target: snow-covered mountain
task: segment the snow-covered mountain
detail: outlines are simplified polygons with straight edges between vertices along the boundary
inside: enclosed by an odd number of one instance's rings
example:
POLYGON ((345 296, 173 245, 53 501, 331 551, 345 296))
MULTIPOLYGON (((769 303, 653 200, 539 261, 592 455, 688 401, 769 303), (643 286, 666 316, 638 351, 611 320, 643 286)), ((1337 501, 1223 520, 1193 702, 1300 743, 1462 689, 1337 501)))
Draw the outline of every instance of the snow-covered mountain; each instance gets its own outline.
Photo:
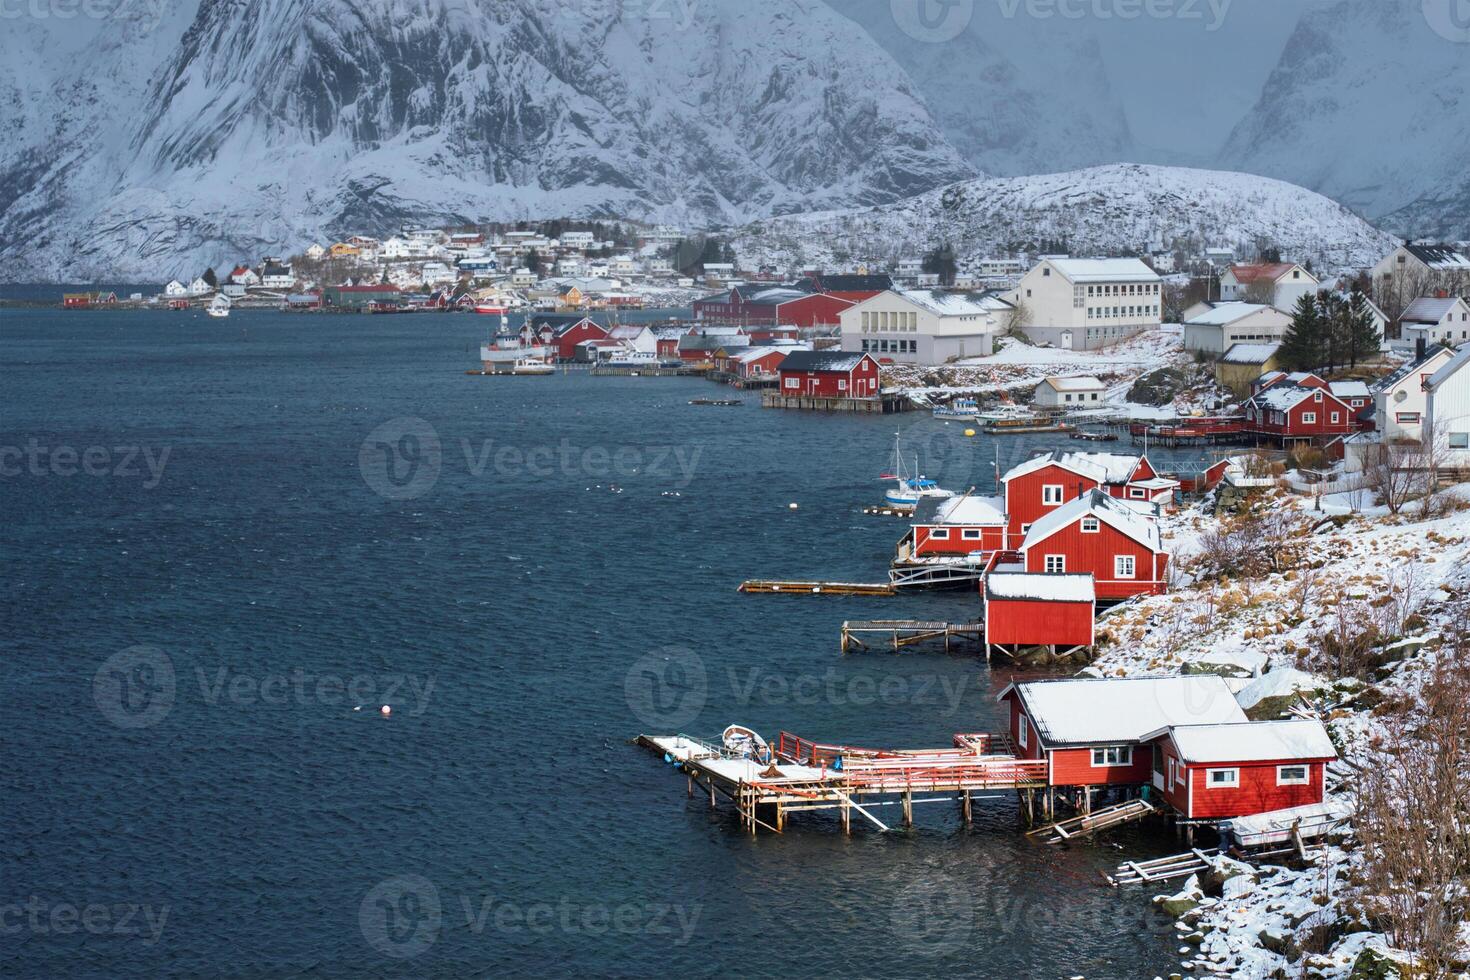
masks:
POLYGON ((737 252, 745 262, 799 268, 841 265, 867 261, 883 265, 902 257, 918 257, 940 243, 949 243, 961 257, 1043 248, 1061 241, 1077 255, 1129 253, 1156 245, 1196 252, 1205 245, 1278 246, 1284 254, 1332 268, 1371 265, 1392 247, 1394 239, 1330 199, 1285 182, 1238 173, 1124 164, 1040 176, 972 179, 891 205, 774 218, 747 224, 732 235, 737 252))
MULTIPOLYGON (((563 3, 561 0, 202 0, 168 61, 155 61, 150 83, 72 85, 61 76, 40 111, 13 123, 19 152, 0 159, 0 265, 5 279, 175 274, 348 231, 387 232, 406 222, 590 215, 693 221, 746 220, 754 216, 835 205, 885 203, 976 173, 944 139, 906 76, 869 37, 818 0, 743 0, 738 4, 563 3), (85 137, 52 146, 57 112, 85 137)), ((145 77, 156 38, 109 62, 145 77)), ((188 7, 154 35, 177 37, 188 7)))
POLYGON ((1470 75, 1470 45, 1450 40, 1458 29, 1453 21, 1437 22, 1454 4, 1402 0, 1343 0, 1306 10, 1254 108, 1235 129, 1221 154, 1222 165, 1290 180, 1333 197, 1396 232, 1410 236, 1470 238, 1470 75))

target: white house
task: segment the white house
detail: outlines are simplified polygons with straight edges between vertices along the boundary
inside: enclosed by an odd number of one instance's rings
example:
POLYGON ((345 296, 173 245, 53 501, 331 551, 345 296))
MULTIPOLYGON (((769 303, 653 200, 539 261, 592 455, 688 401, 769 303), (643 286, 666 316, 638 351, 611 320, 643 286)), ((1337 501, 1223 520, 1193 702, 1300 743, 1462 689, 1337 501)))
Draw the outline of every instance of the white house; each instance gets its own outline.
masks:
POLYGON ((994 353, 994 339, 1005 330, 1005 319, 1012 309, 1008 302, 993 293, 966 294, 916 289, 912 290, 886 290, 839 312, 842 350, 850 353, 864 352, 900 363, 941 364, 954 358, 984 356, 994 353))
POLYGON ((1395 346, 1415 347, 1421 339, 1427 344, 1441 343, 1455 346, 1470 341, 1470 307, 1462 297, 1421 297, 1409 304, 1400 317, 1400 335, 1395 346))
POLYGON ((264 288, 279 289, 289 289, 294 285, 295 279, 290 264, 281 262, 273 258, 268 257, 263 261, 260 277, 260 283, 264 288))
POLYGON ((538 278, 536 273, 529 269, 525 268, 517 268, 511 271, 510 282, 513 287, 528 287, 535 284, 538 278))
POLYGON ((1427 406, 1425 419, 1440 450, 1440 463, 1447 467, 1470 467, 1470 369, 1465 368, 1470 362, 1470 346, 1466 346, 1433 373, 1427 384, 1427 406))
POLYGON ((635 274, 638 270, 638 264, 632 255, 621 254, 612 257, 608 263, 608 267, 611 274, 624 276, 635 274))
POLYGON ((246 266, 237 266, 230 275, 229 282, 246 288, 260 285, 260 277, 255 271, 246 266))
POLYGON ((213 292, 214 288, 201 276, 195 278, 190 284, 188 288, 188 294, 191 296, 200 296, 207 295, 213 292))
POLYGON ((1235 259, 1234 248, 1218 246, 1216 247, 1208 247, 1204 250, 1203 257, 1207 263, 1217 268, 1222 268, 1234 263, 1235 259))
POLYGON ((424 263, 421 270, 420 281, 426 285, 441 285, 455 282, 458 277, 457 271, 444 263, 438 261, 424 263))
POLYGON ((1292 322, 1289 316, 1273 306, 1241 302, 1223 302, 1211 305, 1189 317, 1183 324, 1183 342, 1185 351, 1201 351, 1222 355, 1237 343, 1278 343, 1292 322))
POLYGON ((1177 263, 1174 253, 1166 251, 1155 251, 1150 254, 1150 262, 1155 271, 1162 273, 1171 273, 1175 271, 1177 263))
POLYGON ((1220 273, 1220 300, 1263 303, 1285 311, 1291 311, 1301 296, 1316 292, 1320 285, 1319 279, 1296 263, 1279 262, 1275 263, 1233 264, 1220 273))
POLYGON ((1450 348, 1438 346, 1430 350, 1421 359, 1407 363, 1391 374, 1375 382, 1371 389, 1374 402, 1376 430, 1385 441, 1420 440, 1422 435, 1422 421, 1427 408, 1426 393, 1430 378, 1455 356, 1450 348))
POLYGON ((319 261, 326 253, 326 249, 319 244, 313 242, 305 251, 305 256, 312 261, 319 261))
POLYGON ((594 244, 595 236, 593 232, 587 231, 567 231, 560 236, 558 242, 561 247, 576 249, 588 249, 594 244))
POLYGON ((1125 258, 1081 259, 1059 257, 1043 259, 1027 273, 1007 299, 1024 309, 1022 329, 1034 343, 1048 343, 1063 349, 1092 350, 1117 342, 1140 331, 1159 328, 1161 321, 1161 277, 1140 260, 1125 258))
POLYGON ((1047 377, 1039 384, 1034 395, 1033 402, 1037 407, 1058 408, 1069 408, 1099 406, 1104 399, 1106 387, 1098 378, 1087 376, 1074 377, 1047 377))
POLYGON ((1376 283, 1386 279, 1391 281, 1397 278, 1424 279, 1442 275, 1459 275, 1470 277, 1470 258, 1453 246, 1440 244, 1405 244, 1399 246, 1377 263, 1371 271, 1372 280, 1376 283))
POLYGON ((902 258, 896 264, 895 271, 895 275, 904 278, 917 278, 922 271, 922 260, 915 258, 902 258))
POLYGON ((407 239, 397 236, 393 236, 383 241, 379 249, 379 257, 385 260, 399 260, 411 258, 424 253, 426 247, 421 243, 412 243, 407 239))
POLYGON ((187 296, 188 292, 185 286, 179 281, 175 279, 166 284, 163 289, 163 295, 167 298, 181 298, 187 296))

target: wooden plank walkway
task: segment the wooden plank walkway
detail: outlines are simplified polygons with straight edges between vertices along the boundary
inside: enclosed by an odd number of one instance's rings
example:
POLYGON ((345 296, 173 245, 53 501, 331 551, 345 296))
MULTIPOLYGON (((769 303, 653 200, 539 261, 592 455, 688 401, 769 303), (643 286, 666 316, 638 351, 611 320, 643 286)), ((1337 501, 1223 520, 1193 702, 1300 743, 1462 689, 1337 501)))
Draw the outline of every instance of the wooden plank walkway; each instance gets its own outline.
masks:
POLYGON ((865 583, 775 580, 746 580, 738 587, 738 591, 744 593, 785 594, 864 595, 890 596, 896 594, 896 588, 890 583, 865 583))
POLYGON ((1127 884, 1159 882, 1189 876, 1210 867, 1214 858, 1219 856, 1219 849, 1200 850, 1194 849, 1188 852, 1142 862, 1125 862, 1116 869, 1113 875, 1104 875, 1110 885, 1116 887, 1127 884))
POLYGON ((1091 834, 1137 820, 1157 812, 1157 808, 1143 799, 1133 799, 1088 813, 1080 815, 1029 831, 1027 835, 1032 836, 1050 833, 1052 843, 1063 841, 1078 835, 1091 834))
POLYGON ((869 639, 876 647, 878 638, 886 638, 883 646, 890 646, 894 652, 899 652, 902 648, 925 642, 943 640, 946 651, 950 650, 951 638, 966 637, 978 642, 983 637, 983 623, 953 623, 933 621, 898 620, 875 620, 871 621, 844 621, 842 625, 840 649, 844 655, 854 648, 865 651, 870 649, 869 639))

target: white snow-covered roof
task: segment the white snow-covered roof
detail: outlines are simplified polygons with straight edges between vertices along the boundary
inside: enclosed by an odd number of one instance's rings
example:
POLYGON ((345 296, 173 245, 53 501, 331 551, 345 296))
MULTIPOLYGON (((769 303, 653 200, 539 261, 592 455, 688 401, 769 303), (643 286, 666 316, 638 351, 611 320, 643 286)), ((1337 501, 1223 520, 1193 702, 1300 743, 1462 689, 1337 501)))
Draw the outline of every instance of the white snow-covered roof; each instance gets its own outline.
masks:
POLYGON ((731 356, 732 361, 743 364, 776 353, 786 354, 796 350, 810 350, 810 345, 766 345, 747 348, 731 356))
POLYGON ((1250 709, 1265 699, 1292 695, 1299 691, 1315 690, 1327 686, 1326 682, 1315 675, 1290 667, 1281 667, 1261 675, 1237 693, 1237 699, 1243 708, 1250 709))
POLYGON ((1098 282, 1154 282, 1161 281, 1157 273, 1139 259, 1125 258, 1080 259, 1072 258, 1056 258, 1048 260, 1064 277, 1075 283, 1098 282))
POLYGON ((969 293, 947 292, 939 290, 917 289, 913 290, 895 290, 899 295, 913 303, 939 316, 986 316, 1011 309, 1011 304, 991 293, 969 293))
POLYGON ((1460 299, 1456 297, 1441 298, 1437 297, 1421 297, 1414 300, 1406 307, 1401 316, 1402 320, 1416 323, 1437 324, 1460 303, 1460 299))
POLYGON ((1000 695, 1001 699, 1014 689, 1044 741, 1053 744, 1109 744, 1139 742, 1149 733, 1175 725, 1243 722, 1247 720, 1223 678, 1211 674, 1134 678, 1075 678, 1063 680, 1025 682, 1009 685, 1000 695))
POLYGON ((1141 457, 1123 454, 1058 451, 1049 451, 1038 455, 1014 467, 1004 475, 1003 482, 1019 477, 1054 464, 1101 483, 1126 483, 1139 464, 1141 457))
POLYGON ((1006 523, 1003 508, 1003 503, 997 499, 970 495, 963 495, 942 501, 937 506, 934 523, 974 526, 985 525, 1002 525, 1006 523))
POLYGON ((1096 599, 1094 581, 1091 574, 1059 574, 1000 572, 992 571, 985 579, 986 596, 991 598, 1017 600, 1034 600, 1064 602, 1092 602, 1096 599))
POLYGON ((1225 302, 1216 305, 1200 314, 1185 321, 1185 325, 1208 326, 1224 326, 1259 312, 1272 309, 1270 306, 1243 302, 1225 302))
POLYGON ((1035 546, 1058 531, 1070 525, 1084 516, 1093 516, 1155 552, 1163 551, 1160 534, 1156 523, 1100 490, 1093 490, 1047 514, 1032 524, 1021 546, 1023 551, 1035 546))
POLYGON ((1251 401, 1261 407, 1281 411, 1288 411, 1322 389, 1283 383, 1276 385, 1254 396, 1251 401))
POLYGON ((1458 351, 1454 356, 1431 375, 1428 383, 1431 388, 1436 388, 1447 380, 1470 360, 1470 346, 1466 346, 1458 351))
POLYGON ((1291 719, 1292 720, 1178 725, 1170 726, 1168 733, 1185 762, 1201 764, 1337 758, 1337 753, 1324 727, 1317 720, 1291 719))
POLYGON ((1329 383, 1329 388, 1334 395, 1340 398, 1348 398, 1352 397, 1367 398, 1372 396, 1366 383, 1362 381, 1334 381, 1329 383))
POLYGON ((1089 376, 1075 376, 1071 377, 1047 377, 1043 381, 1059 392, 1105 390, 1106 386, 1097 378, 1089 376))

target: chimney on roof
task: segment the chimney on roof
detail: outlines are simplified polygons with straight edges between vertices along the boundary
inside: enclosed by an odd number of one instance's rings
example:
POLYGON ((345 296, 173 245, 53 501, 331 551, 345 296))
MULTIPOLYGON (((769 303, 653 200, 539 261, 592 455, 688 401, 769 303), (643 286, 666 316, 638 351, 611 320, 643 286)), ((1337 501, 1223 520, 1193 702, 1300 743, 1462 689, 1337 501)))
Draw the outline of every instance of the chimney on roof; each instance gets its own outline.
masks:
POLYGON ((1415 361, 1421 361, 1425 358, 1427 351, 1427 346, 1425 337, 1421 336, 1416 339, 1415 346, 1415 361))
POLYGON ((1434 297, 1440 299, 1444 299, 1448 298, 1448 291, 1442 287, 1435 290, 1434 297))

